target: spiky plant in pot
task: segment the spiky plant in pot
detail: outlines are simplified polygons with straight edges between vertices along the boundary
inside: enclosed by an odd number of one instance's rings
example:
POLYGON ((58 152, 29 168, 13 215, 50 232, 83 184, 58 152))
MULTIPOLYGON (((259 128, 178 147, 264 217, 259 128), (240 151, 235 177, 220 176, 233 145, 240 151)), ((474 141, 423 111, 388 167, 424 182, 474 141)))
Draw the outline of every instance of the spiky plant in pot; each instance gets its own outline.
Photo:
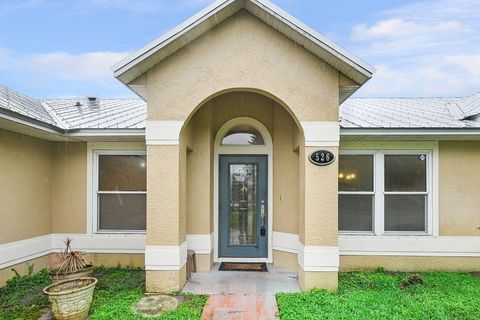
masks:
POLYGON ((89 277, 92 272, 92 264, 86 260, 83 253, 79 251, 73 250, 71 246, 72 239, 66 238, 64 242, 65 244, 65 249, 60 252, 56 254, 56 261, 52 267, 50 273, 54 282, 85 277, 89 277))

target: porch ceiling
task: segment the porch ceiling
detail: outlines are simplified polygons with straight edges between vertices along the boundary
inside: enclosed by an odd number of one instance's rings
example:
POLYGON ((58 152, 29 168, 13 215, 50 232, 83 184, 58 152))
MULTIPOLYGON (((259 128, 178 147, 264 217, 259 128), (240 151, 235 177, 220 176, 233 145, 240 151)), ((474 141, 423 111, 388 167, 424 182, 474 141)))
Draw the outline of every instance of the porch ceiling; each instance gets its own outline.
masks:
POLYGON ((375 69, 371 66, 276 6, 267 0, 218 0, 186 21, 149 44, 113 66, 114 76, 127 86, 139 96, 146 100, 146 91, 144 85, 130 83, 166 58, 187 45, 240 10, 244 9, 313 54, 338 70, 350 79, 354 81, 356 85, 340 86, 340 103, 344 101, 362 85, 371 78, 375 69))

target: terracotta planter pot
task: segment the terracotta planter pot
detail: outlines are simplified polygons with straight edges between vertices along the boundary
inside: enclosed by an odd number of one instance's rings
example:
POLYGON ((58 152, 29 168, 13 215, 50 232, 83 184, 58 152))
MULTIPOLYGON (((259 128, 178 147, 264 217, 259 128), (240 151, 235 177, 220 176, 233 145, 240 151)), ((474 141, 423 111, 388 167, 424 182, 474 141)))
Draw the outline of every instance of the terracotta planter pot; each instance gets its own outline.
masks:
POLYGON ((85 320, 88 316, 92 301, 94 289, 97 282, 97 278, 88 277, 84 278, 63 281, 53 284, 45 288, 43 292, 48 295, 52 310, 57 320, 62 320, 66 319, 71 320, 85 320))
POLYGON ((49 272, 49 274, 52 278, 53 283, 57 283, 61 281, 76 279, 80 278, 91 277, 93 270, 93 266, 91 265, 86 268, 78 271, 66 273, 57 273, 54 271, 49 272))

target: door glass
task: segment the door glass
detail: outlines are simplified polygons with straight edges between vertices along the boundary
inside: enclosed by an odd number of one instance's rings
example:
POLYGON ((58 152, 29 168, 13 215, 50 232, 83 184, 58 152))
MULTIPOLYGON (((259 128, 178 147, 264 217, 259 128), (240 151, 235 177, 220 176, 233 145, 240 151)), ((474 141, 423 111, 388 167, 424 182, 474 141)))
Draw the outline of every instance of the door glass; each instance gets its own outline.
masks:
POLYGON ((230 209, 229 216, 229 246, 239 245, 244 246, 255 246, 257 242, 257 164, 229 164, 230 209))

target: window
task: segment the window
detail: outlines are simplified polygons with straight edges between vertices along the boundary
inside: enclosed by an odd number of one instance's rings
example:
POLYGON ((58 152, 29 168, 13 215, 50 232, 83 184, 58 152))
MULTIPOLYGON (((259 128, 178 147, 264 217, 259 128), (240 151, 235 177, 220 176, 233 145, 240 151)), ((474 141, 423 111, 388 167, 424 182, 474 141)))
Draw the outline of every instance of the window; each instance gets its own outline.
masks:
POLYGON ((339 214, 339 229, 347 231, 368 231, 373 232, 373 208, 374 204, 373 155, 344 155, 339 158, 339 214))
POLYGON ((257 129, 249 125, 239 125, 230 129, 225 135, 222 140, 222 145, 264 145, 265 143, 263 137, 257 129))
POLYGON ((431 210, 428 178, 429 174, 430 152, 406 151, 373 151, 369 154, 355 153, 351 150, 339 156, 339 231, 349 233, 373 233, 377 235, 390 234, 424 234, 429 233, 429 211, 431 210))
POLYGON ((123 151, 122 153, 112 151, 108 152, 96 152, 97 174, 96 202, 97 214, 97 231, 104 232, 137 232, 146 230, 146 157, 145 153, 123 151))

